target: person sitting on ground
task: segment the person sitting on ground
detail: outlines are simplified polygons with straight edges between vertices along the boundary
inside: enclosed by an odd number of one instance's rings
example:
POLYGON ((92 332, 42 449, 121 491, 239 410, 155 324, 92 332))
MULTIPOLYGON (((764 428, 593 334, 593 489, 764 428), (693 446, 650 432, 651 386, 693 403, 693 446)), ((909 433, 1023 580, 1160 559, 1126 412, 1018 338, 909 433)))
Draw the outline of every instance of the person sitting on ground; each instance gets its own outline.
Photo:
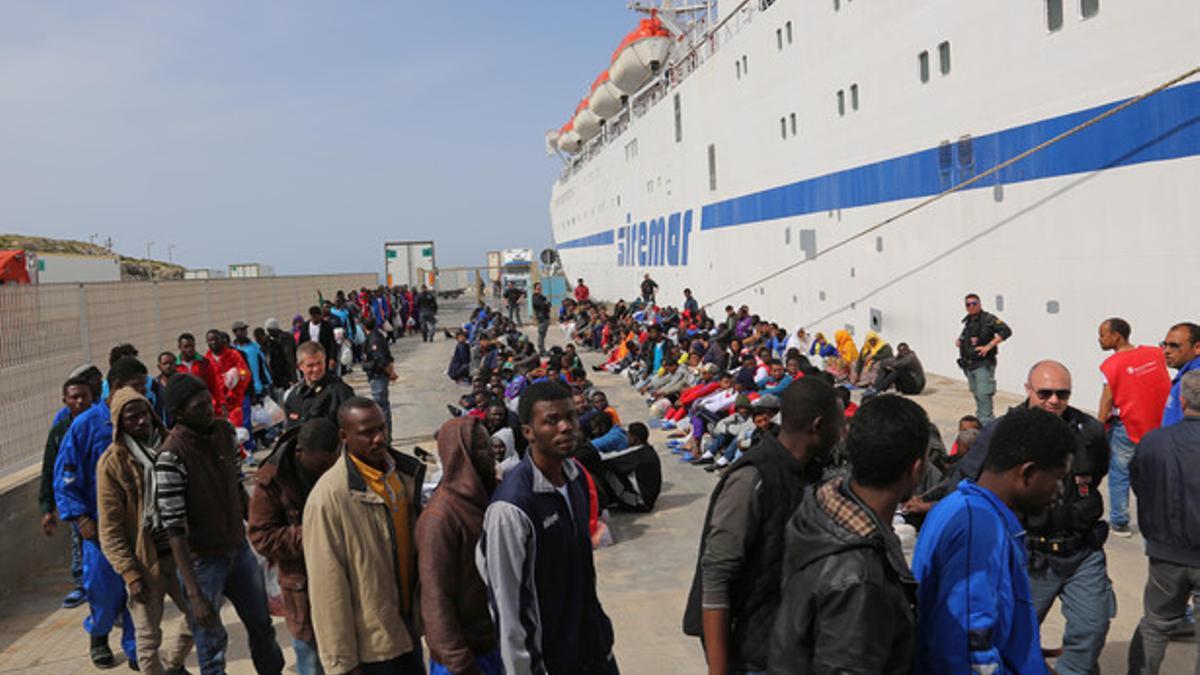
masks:
POLYGON ((601 455, 604 485, 612 507, 620 510, 643 513, 652 510, 661 491, 662 483, 661 459, 648 441, 649 430, 646 425, 636 422, 629 425, 628 433, 629 447, 623 450, 601 455))
POLYGON ((626 449, 629 444, 625 431, 618 425, 614 424, 608 415, 598 414, 589 419, 589 427, 585 430, 585 434, 596 449, 601 455, 626 449))
POLYGON ((771 358, 767 363, 767 375, 763 378, 756 381, 760 394, 778 396, 790 385, 793 380, 793 376, 787 373, 782 360, 771 358))
POLYGON ((879 366, 879 373, 869 391, 874 392, 884 392, 888 390, 894 385, 899 393, 910 395, 916 395, 922 392, 926 383, 925 373, 921 363, 915 352, 907 344, 902 342, 897 346, 896 355, 890 358, 877 358, 879 366))
POLYGON ((858 358, 853 364, 850 375, 850 382, 856 386, 869 387, 874 383, 878 373, 880 363, 893 357, 892 347, 874 331, 868 331, 860 350, 858 358))
MULTIPOLYGON (((960 437, 963 432, 971 430, 978 432, 983 430, 983 426, 979 418, 972 414, 969 414, 959 418, 957 430, 960 437)), ((956 441, 952 446, 949 453, 950 457, 955 461, 965 455, 970 448, 970 444, 965 447, 960 446, 956 436, 956 441)))
POLYGON ((707 470, 715 470, 722 469, 732 463, 738 450, 737 441, 744 433, 752 433, 754 425, 751 400, 745 393, 737 395, 734 405, 734 413, 718 421, 711 429, 709 442, 697 463, 708 464, 707 470))
POLYGON ((845 381, 850 378, 852 365, 858 360, 858 351, 848 330, 842 329, 835 332, 834 339, 836 347, 836 354, 825 359, 825 370, 833 375, 836 381, 845 381))
POLYGON ((456 343, 455 350, 447 370, 448 377, 455 382, 462 383, 469 380, 471 360, 470 347, 467 341, 467 332, 459 330, 455 335, 456 343))

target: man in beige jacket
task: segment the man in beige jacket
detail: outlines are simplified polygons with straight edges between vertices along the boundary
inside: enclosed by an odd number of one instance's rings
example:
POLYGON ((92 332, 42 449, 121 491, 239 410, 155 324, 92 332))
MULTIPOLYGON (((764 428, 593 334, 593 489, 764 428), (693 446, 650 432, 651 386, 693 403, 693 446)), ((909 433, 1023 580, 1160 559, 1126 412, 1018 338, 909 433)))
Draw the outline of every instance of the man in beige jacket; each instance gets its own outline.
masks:
POLYGON ((302 541, 308 575, 312 622, 323 669, 330 675, 355 674, 423 675, 416 591, 417 575, 414 529, 419 510, 424 464, 390 448, 386 418, 374 400, 358 397, 343 402, 338 413, 343 455, 318 481, 309 496, 302 519, 302 541))
POLYGON ((96 471, 98 514, 98 535, 101 549, 113 568, 125 582, 128 593, 128 606, 135 629, 139 670, 146 675, 186 673, 183 664, 193 645, 192 636, 184 616, 178 636, 162 659, 158 651, 162 641, 161 622, 166 594, 183 611, 184 606, 176 577, 166 531, 158 517, 153 492, 153 473, 157 450, 166 432, 146 398, 131 388, 122 388, 112 394, 110 405, 114 441, 99 458, 96 471))

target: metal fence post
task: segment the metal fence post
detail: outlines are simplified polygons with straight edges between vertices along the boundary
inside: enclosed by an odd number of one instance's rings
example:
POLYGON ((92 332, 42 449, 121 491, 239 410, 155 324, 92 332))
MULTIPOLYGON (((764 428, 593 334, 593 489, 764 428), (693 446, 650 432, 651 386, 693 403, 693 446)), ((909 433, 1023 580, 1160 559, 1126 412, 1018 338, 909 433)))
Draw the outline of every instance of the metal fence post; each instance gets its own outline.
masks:
POLYGON ((92 362, 93 359, 88 327, 88 316, 86 296, 86 287, 81 282, 78 286, 79 312, 79 326, 82 349, 85 362, 92 362))
POLYGON ((160 289, 158 281, 152 281, 152 289, 154 312, 154 318, 156 339, 156 343, 161 350, 164 344, 163 325, 161 312, 160 289))

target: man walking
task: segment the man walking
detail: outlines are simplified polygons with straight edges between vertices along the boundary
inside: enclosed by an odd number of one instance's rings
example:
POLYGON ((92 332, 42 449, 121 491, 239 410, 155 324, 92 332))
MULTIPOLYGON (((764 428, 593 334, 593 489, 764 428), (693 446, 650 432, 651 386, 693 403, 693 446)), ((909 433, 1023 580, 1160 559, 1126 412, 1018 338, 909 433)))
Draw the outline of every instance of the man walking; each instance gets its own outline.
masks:
POLYGON ((171 379, 166 394, 169 408, 176 421, 155 462, 155 477, 159 510, 186 598, 201 673, 224 673, 229 639, 219 614, 224 598, 229 597, 246 629, 252 660, 257 674, 279 675, 285 665, 268 610, 263 574, 247 542, 244 521, 247 514, 248 496, 240 480, 233 427, 225 420, 216 418, 205 385, 193 376, 180 374, 171 379))
POLYGON ((326 369, 327 360, 323 349, 319 343, 310 341, 300 345, 297 351, 298 366, 304 381, 299 386, 293 387, 284 404, 285 416, 285 429, 289 429, 315 417, 323 417, 337 423, 337 409, 345 401, 355 396, 353 390, 338 377, 326 369))
POLYGON ((845 423, 843 407, 832 386, 820 378, 811 377, 793 382, 782 394, 782 423, 778 436, 764 433, 758 443, 733 463, 712 492, 702 531, 698 561, 684 616, 684 633, 702 637, 710 675, 750 674, 766 671, 769 642, 779 606, 786 523, 799 505, 804 489, 817 483, 829 452, 842 436, 845 423))
POLYGON ((1054 502, 1068 469, 1067 463, 1075 447, 1075 437, 1059 416, 1034 408, 1019 408, 997 422, 979 480, 965 479, 927 515, 913 557, 912 569, 918 581, 916 673, 939 675, 958 675, 976 672, 1049 673, 1040 649, 1040 635, 1026 564, 1024 529, 1017 515, 1037 511, 1054 502))
MULTIPOLYGON (((542 283, 535 283, 533 287, 534 291, 531 301, 532 309, 537 326, 537 346, 539 354, 545 354, 545 338, 549 328, 551 309, 551 304, 542 291, 542 283)), ((582 286, 585 290, 587 286, 582 286)))
MULTIPOLYGON (((90 635, 90 659, 100 669, 114 666, 114 657, 108 643, 108 635, 119 620, 123 626, 121 647, 130 662, 137 662, 133 622, 126 605, 126 591, 124 581, 113 569, 101 550, 98 534, 97 466, 99 458, 113 441, 113 425, 107 401, 89 408, 73 420, 64 438, 56 460, 54 474, 54 493, 60 519, 73 523, 83 541, 83 585, 91 611, 84 622, 85 631, 90 635)), ((134 357, 122 357, 111 366, 106 378, 110 393, 129 386, 144 396, 146 384, 147 368, 134 357)))
POLYGON ((459 417, 446 422, 437 433, 438 452, 443 472, 440 486, 434 493, 415 527, 420 581, 421 613, 430 654, 430 675, 448 675, 452 673, 481 673, 485 675, 501 675, 504 671, 499 652, 496 628, 489 611, 486 588, 475 565, 475 552, 483 527, 485 509, 497 484, 496 458, 492 451, 490 439, 482 424, 472 417, 459 417))
POLYGON ((258 344, 249 337, 249 325, 244 321, 239 320, 233 323, 232 330, 234 338, 233 345, 241 354, 251 374, 252 379, 248 394, 251 399, 259 400, 271 392, 272 383, 270 369, 267 356, 258 344))
POLYGON ((196 351, 196 340, 193 334, 184 332, 177 339, 178 354, 176 370, 180 373, 186 373, 197 377, 203 381, 209 389, 213 398, 215 410, 221 410, 221 388, 217 381, 213 368, 212 362, 196 351))
MULTIPOLYGON (((1144 436, 1130 465, 1131 485, 1139 501, 1138 522, 1149 560, 1149 571, 1143 598, 1144 614, 1131 642, 1128 672, 1135 675, 1153 675, 1159 672, 1171 631, 1183 618, 1190 601, 1200 594, 1200 474, 1193 470, 1200 458, 1200 372, 1187 372, 1178 382, 1185 417, 1178 423, 1149 432, 1144 436)), ((1198 643, 1195 669, 1200 672, 1200 647, 1198 643)))
POLYGON ((319 416, 285 433, 276 444, 276 448, 255 473, 255 489, 249 505, 248 537, 255 550, 278 569, 286 622, 293 639, 297 669, 301 675, 323 675, 312 625, 308 589, 309 585, 303 550, 302 517, 308 496, 318 479, 340 458, 340 441, 336 424, 319 416))
POLYGON ((272 317, 264 321, 268 359, 273 387, 273 397, 281 406, 284 401, 286 390, 297 382, 296 343, 291 333, 283 331, 277 319, 272 317))
POLYGON ((136 635, 137 669, 147 675, 179 674, 185 672, 183 664, 193 645, 192 635, 187 625, 186 606, 177 580, 168 538, 155 502, 154 468, 159 446, 166 437, 166 430, 151 408, 148 400, 130 387, 113 391, 110 407, 114 432, 111 445, 100 457, 97 467, 98 535, 102 552, 113 568, 125 580, 129 608, 136 635), (185 613, 179 635, 163 658, 158 654, 162 639, 161 623, 166 595, 185 613))
POLYGON ((423 285, 416 299, 417 312, 424 342, 432 342, 436 325, 436 314, 438 310, 437 300, 435 294, 423 285))
POLYGON ((645 305, 654 305, 656 294, 659 286, 655 281, 651 279, 650 274, 646 272, 640 287, 642 299, 645 305))
POLYGON ((308 309, 309 321, 300 329, 299 345, 313 341, 321 346, 326 360, 326 368, 333 371, 336 367, 338 354, 337 346, 332 325, 324 319, 322 310, 320 306, 314 305, 308 309))
POLYGON ((1162 426, 1168 426, 1182 421, 1184 416, 1180 385, 1183 375, 1192 370, 1200 369, 1200 325, 1188 322, 1173 325, 1161 345, 1168 366, 1177 370, 1163 414, 1162 426))
POLYGON ((1099 366, 1105 380, 1098 411, 1098 419, 1108 424, 1108 438, 1111 449, 1108 486, 1110 498, 1110 529, 1113 534, 1124 537, 1131 537, 1128 496, 1129 482, 1128 466, 1143 435, 1159 426, 1171 384, 1162 349, 1149 346, 1135 346, 1129 342, 1131 327, 1125 320, 1113 317, 1101 323, 1099 329, 1099 342, 1102 350, 1115 352, 1099 366))
POLYGON ((700 306, 693 294, 690 288, 685 288, 683 292, 685 297, 683 309, 692 319, 696 318, 700 311, 700 306))
POLYGON ((392 430, 392 412, 389 399, 389 384, 398 380, 398 376, 395 371, 394 362, 386 336, 376 326, 373 318, 368 316, 361 319, 361 324, 366 334, 365 354, 363 366, 373 398, 385 415, 390 442, 392 430))
POLYGON ((860 407, 844 445, 852 467, 849 479, 837 477, 807 494, 787 526, 781 603, 771 636, 769 673, 855 672, 910 673, 916 639, 916 584, 891 525, 897 506, 912 494, 926 470, 929 442, 929 419, 918 404, 897 396, 881 396, 860 407))
MULTIPOLYGON (((43 456, 41 479, 39 490, 39 508, 41 515, 41 528, 46 537, 52 536, 59 522, 54 491, 54 471, 62 443, 73 421, 94 405, 93 388, 86 379, 76 376, 68 379, 62 386, 62 400, 64 407, 54 421, 48 434, 43 456)), ((65 609, 77 607, 87 600, 83 585, 82 542, 77 528, 68 523, 71 539, 71 573, 74 586, 60 604, 65 609)))
POLYGON ((512 281, 508 281, 503 296, 506 302, 508 313, 508 318, 517 326, 521 326, 521 309, 520 305, 521 301, 525 296, 525 292, 516 286, 512 281))
POLYGON ((570 458, 581 436, 568 389, 552 380, 531 384, 520 396, 519 417, 529 448, 522 462, 507 472, 486 511, 478 558, 479 571, 486 581, 499 636, 505 673, 616 675, 619 671, 613 652, 613 629, 597 597, 589 518, 593 506, 586 477, 578 462, 570 458))
POLYGON ((236 427, 246 427, 249 421, 246 416, 245 402, 247 389, 251 386, 252 376, 241 353, 235 349, 231 349, 226 335, 219 330, 213 329, 206 334, 206 341, 209 347, 206 357, 218 389, 216 401, 220 406, 215 410, 218 416, 227 420, 236 427))
POLYGON ((997 359, 998 345, 1012 335, 1011 328, 995 316, 983 310, 979 296, 973 292, 965 296, 966 315, 962 320, 963 328, 956 343, 959 353, 958 364, 965 374, 970 389, 976 400, 976 415, 985 425, 993 419, 993 399, 996 387, 995 374, 997 359))
POLYGON ((373 400, 354 396, 339 407, 340 437, 347 452, 318 480, 307 501, 303 517, 303 549, 309 575, 312 621, 322 666, 329 674, 358 673, 365 675, 424 675, 415 615, 417 573, 413 529, 421 507, 421 490, 425 469, 423 463, 390 447, 384 415, 373 400))

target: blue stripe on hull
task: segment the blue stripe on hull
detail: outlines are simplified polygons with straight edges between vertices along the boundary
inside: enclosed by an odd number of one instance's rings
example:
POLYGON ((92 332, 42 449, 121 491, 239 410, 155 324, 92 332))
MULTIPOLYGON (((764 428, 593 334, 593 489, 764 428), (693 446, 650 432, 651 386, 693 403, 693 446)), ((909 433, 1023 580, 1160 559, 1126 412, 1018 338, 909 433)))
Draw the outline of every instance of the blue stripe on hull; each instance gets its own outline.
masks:
MULTIPOLYGON (((705 205, 702 210, 700 230, 709 230, 826 211, 931 196, 1015 156, 1124 102, 1119 101, 973 138, 969 154, 953 140, 948 148, 932 148, 705 205)), ((1031 181, 1200 154, 1200 82, 1170 88, 1011 166, 969 189, 1031 181)), ((559 248, 577 248, 613 244, 614 232, 610 230, 557 244, 559 248)))

